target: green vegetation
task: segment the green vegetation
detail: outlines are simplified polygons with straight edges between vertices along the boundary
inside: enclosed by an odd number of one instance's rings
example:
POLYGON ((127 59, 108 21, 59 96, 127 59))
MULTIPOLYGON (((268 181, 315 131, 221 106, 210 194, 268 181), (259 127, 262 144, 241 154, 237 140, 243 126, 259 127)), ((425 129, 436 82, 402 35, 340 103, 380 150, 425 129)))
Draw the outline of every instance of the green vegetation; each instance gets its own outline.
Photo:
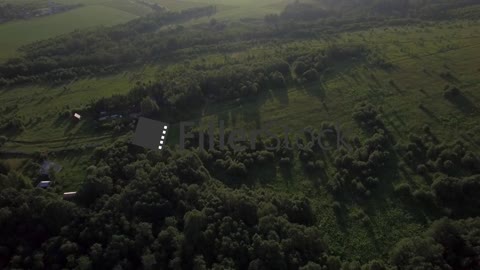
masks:
POLYGON ((128 21, 136 16, 123 11, 103 6, 84 6, 70 11, 49 16, 0 24, 0 45, 2 49, 0 55, 0 60, 4 60, 16 54, 16 50, 22 46, 40 39, 45 39, 69 32, 74 30, 102 25, 111 25, 128 21))
POLYGON ((74 8, 81 6, 79 5, 59 5, 52 2, 48 3, 45 1, 30 2, 10 2, 4 3, 0 2, 0 23, 2 23, 13 20, 17 20, 50 15, 58 13, 67 11, 74 8))
POLYGON ((479 6, 474 0, 380 1, 297 1, 289 4, 278 1, 225 0, 212 7, 208 1, 103 1, 77 0, 84 6, 46 17, 4 23, 1 28, 51 21, 60 16, 73 21, 72 12, 84 12, 103 20, 111 27, 92 27, 103 23, 90 19, 83 30, 69 22, 31 38, 24 29, 14 32, 24 41, 0 46, 6 57, 0 67, 0 266, 8 268, 46 269, 342 269, 477 269, 480 256, 480 138, 478 45, 480 41, 479 6), (167 145, 162 151, 151 151, 129 144, 138 115, 171 123, 167 145), (267 126, 271 134, 250 137, 222 148, 220 128, 210 134, 209 124, 224 123, 227 137, 237 130, 253 131, 267 126), (177 147, 180 121, 196 122, 185 150, 177 147), (45 178, 55 182, 47 190, 34 187, 45 178), (63 168, 40 173, 49 161, 63 168), (62 192, 78 191, 74 198, 61 199, 62 192), (330 150, 309 142, 316 138, 330 150), (111 20, 105 9, 112 11, 117 21, 111 20), (116 13, 129 14, 119 19, 116 13))

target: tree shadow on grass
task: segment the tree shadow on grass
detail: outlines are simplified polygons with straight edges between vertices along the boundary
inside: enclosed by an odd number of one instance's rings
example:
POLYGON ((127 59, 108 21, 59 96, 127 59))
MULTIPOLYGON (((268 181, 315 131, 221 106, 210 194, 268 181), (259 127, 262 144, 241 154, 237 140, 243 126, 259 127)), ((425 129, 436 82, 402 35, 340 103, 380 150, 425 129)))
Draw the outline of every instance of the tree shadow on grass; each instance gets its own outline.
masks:
POLYGON ((371 74, 370 77, 377 87, 382 87, 382 85, 380 81, 378 79, 375 74, 371 74))
POLYGON ((372 86, 374 85, 369 85, 370 89, 367 90, 367 93, 368 99, 380 104, 384 102, 385 96, 385 92, 380 90, 379 88, 372 86))
POLYGON ((320 83, 316 82, 318 83, 313 83, 303 86, 303 88, 302 88, 308 95, 316 98, 322 101, 323 106, 326 111, 328 111, 328 108, 325 102, 326 94, 325 89, 325 85, 322 83, 320 83))
POLYGON ((75 128, 76 126, 81 125, 83 124, 78 122, 77 122, 73 120, 69 120, 71 121, 66 121, 65 123, 66 125, 64 131, 65 136, 67 134, 75 128))
POLYGON ((476 103, 479 103, 480 101, 480 99, 472 94, 473 93, 467 92, 465 92, 464 95, 468 98, 472 100, 476 103))
POLYGON ((422 104, 419 107, 419 109, 423 112, 429 117, 433 119, 437 122, 440 122, 440 120, 431 110, 427 108, 422 104))
POLYGON ((462 113, 467 114, 471 114, 476 113, 479 111, 477 106, 467 97, 462 93, 458 93, 460 94, 447 98, 449 102, 450 102, 458 108, 462 113))
POLYGON ((69 85, 63 85, 62 89, 60 89, 62 90, 58 92, 56 96, 58 97, 68 93, 71 89, 67 86, 69 85))
POLYGON ((273 97, 280 102, 281 105, 285 105, 285 106, 289 104, 289 102, 288 89, 285 87, 280 87, 282 88, 277 88, 273 89, 270 91, 273 97))
POLYGON ((256 129, 260 129, 261 127, 261 116, 260 111, 258 105, 247 110, 243 110, 242 113, 243 119, 248 123, 254 123, 256 129))
POLYGON ((44 103, 48 101, 49 97, 45 96, 41 97, 43 98, 38 99, 36 103, 34 104, 37 105, 44 103))
POLYGON ((432 75, 432 73, 426 69, 424 67, 423 72, 423 73, 431 77, 432 75))
POLYGON ((390 87, 391 85, 393 89, 394 88, 399 94, 403 94, 405 92, 392 80, 390 80, 389 83, 390 87))
POLYGON ((461 82, 457 77, 453 75, 449 72, 443 72, 445 73, 441 73, 440 76, 441 78, 450 83, 456 84, 454 83, 459 83, 461 82))
POLYGON ((426 96, 429 97, 430 95, 422 88, 418 90, 420 91, 418 92, 420 92, 426 96))
POLYGON ((214 104, 212 104, 215 109, 213 109, 206 107, 203 113, 203 117, 214 115, 217 116, 219 121, 223 121, 226 128, 235 126, 240 117, 244 119, 248 123, 255 123, 256 127, 259 128, 261 124, 261 116, 260 109, 266 102, 268 100, 272 98, 272 91, 265 91, 267 92, 262 92, 255 96, 251 97, 241 98, 237 98, 236 100, 227 102, 217 102, 214 104))
POLYGON ((386 115, 385 116, 385 121, 388 126, 388 127, 392 127, 397 136, 400 137, 402 136, 402 134, 398 128, 394 121, 390 120, 392 119, 386 115))

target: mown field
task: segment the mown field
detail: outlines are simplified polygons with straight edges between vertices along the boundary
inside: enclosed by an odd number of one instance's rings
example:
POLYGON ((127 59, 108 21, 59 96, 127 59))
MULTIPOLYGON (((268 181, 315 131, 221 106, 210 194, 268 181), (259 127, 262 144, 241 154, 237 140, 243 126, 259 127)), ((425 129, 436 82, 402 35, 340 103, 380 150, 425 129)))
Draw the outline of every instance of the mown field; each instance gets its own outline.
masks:
MULTIPOLYGON (((18 49, 22 46, 38 40, 46 39, 77 30, 102 26, 108 26, 123 23, 153 11, 151 8, 137 1, 119 0, 60 0, 55 2, 61 4, 80 4, 81 6, 72 10, 48 16, 33 18, 26 20, 19 20, 6 23, 0 25, 0 62, 19 54, 18 49)), ((162 1, 161 5, 172 10, 178 10, 198 6, 198 4, 179 1, 170 1, 162 1)), ((32 0, 13 1, 7 0, 0 3, 25 4, 31 4, 32 0)), ((42 6, 48 6, 47 0, 36 4, 42 6)))
POLYGON ((70 121, 59 120, 59 116, 66 110, 73 111, 101 98, 125 94, 140 80, 150 80, 155 78, 156 67, 147 66, 127 71, 118 74, 105 77, 83 79, 55 87, 45 86, 28 86, 0 91, 1 101, 4 106, 19 106, 14 113, 30 122, 27 129, 14 139, 20 143, 13 142, 12 147, 6 146, 7 150, 40 151, 51 149, 59 149, 69 146, 78 146, 90 140, 95 141, 94 137, 105 137, 105 134, 99 134, 93 128, 95 119, 86 119, 78 123, 70 121))
MULTIPOLYGON (((465 23, 437 26, 422 27, 375 29, 371 31, 343 34, 335 38, 335 42, 347 44, 367 44, 374 52, 393 64, 394 68, 388 71, 372 68, 365 63, 344 63, 333 72, 325 76, 320 83, 311 84, 304 87, 284 90, 274 90, 254 101, 238 101, 227 104, 209 106, 205 109, 202 121, 216 121, 220 119, 228 123, 240 126, 247 124, 254 128, 256 122, 268 122, 283 123, 298 129, 324 121, 338 121, 352 126, 351 109, 358 101, 369 100, 384 108, 384 115, 398 136, 406 136, 410 130, 419 130, 425 122, 434 127, 440 137, 450 139, 454 136, 446 127, 457 122, 460 130, 468 131, 472 129, 477 118, 475 103, 478 99, 478 57, 476 53, 480 47, 475 44, 480 40, 480 33, 477 25, 465 23), (451 104, 442 96, 445 85, 455 85, 464 91, 471 108, 465 108, 465 104, 451 104), (453 82, 440 78, 440 73, 449 71, 458 79, 453 82), (435 114, 430 115, 417 108, 422 103, 435 114)), ((299 51, 316 47, 324 47, 329 44, 325 40, 320 39, 303 43, 292 43, 283 45, 299 51)), ((269 48, 233 54, 234 59, 254 53, 268 57, 279 57, 269 48)))
POLYGON ((81 29, 103 25, 107 26, 125 22, 136 17, 136 15, 117 9, 101 5, 81 7, 62 13, 57 14, 50 16, 10 22, 4 24, 0 24, 0 60, 5 60, 16 55, 20 47, 38 40, 46 39, 70 32, 77 29, 81 29))

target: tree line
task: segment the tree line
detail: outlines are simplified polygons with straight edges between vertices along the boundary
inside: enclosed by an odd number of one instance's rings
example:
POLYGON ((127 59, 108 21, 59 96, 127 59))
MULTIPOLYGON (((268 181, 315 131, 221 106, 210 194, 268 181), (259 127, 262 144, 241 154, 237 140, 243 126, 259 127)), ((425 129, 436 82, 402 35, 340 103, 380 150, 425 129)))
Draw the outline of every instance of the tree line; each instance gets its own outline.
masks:
POLYGON ((160 28, 170 24, 183 22, 200 17, 213 15, 217 10, 213 5, 206 7, 196 8, 173 12, 167 11, 157 12, 138 19, 133 20, 125 24, 108 28, 93 30, 76 31, 58 38, 35 42, 22 48, 23 57, 10 59, 0 66, 0 86, 42 81, 61 82, 81 77, 110 72, 120 65, 125 64, 142 63, 158 57, 179 48, 191 46, 192 41, 185 39, 179 40, 181 36, 181 28, 168 30, 170 38, 153 34, 160 28))
MULTIPOLYGON (((290 4, 301 7, 300 12, 289 5, 281 15, 266 15, 266 25, 256 22, 247 22, 242 25, 212 21, 211 23, 185 27, 180 24, 195 18, 213 15, 217 11, 214 6, 189 9, 178 12, 160 11, 121 25, 100 29, 78 31, 59 37, 30 44, 21 48, 22 57, 9 59, 0 66, 0 87, 24 83, 41 82, 60 83, 86 77, 117 72, 133 65, 152 61, 167 60, 176 61, 197 55, 202 52, 234 51, 240 48, 247 48, 251 42, 263 42, 267 44, 271 41, 289 39, 305 39, 318 38, 319 33, 330 34, 389 25, 419 24, 425 22, 414 17, 387 17, 375 16, 349 17, 321 16, 315 20, 306 20, 292 16, 307 10, 316 14, 315 8, 303 3, 290 4)), ((310 71, 307 76, 312 79, 316 75, 310 71)))
POLYGON ((130 92, 125 95, 101 99, 89 106, 89 111, 97 114, 105 110, 110 111, 127 113, 140 112, 147 116, 162 115, 163 119, 171 118, 171 122, 192 118, 191 112, 202 107, 205 102, 218 102, 240 98, 253 98, 272 89, 278 91, 284 89, 289 85, 309 83, 318 80, 329 69, 333 68, 340 63, 354 59, 363 59, 370 55, 369 51, 363 46, 353 44, 351 45, 334 45, 326 49, 312 52, 296 53, 287 53, 283 58, 271 58, 253 57, 243 62, 225 62, 212 68, 209 63, 199 64, 194 67, 186 64, 179 73, 179 69, 166 70, 160 73, 157 82, 143 83, 137 84, 130 92))
MULTIPOLYGON (((172 150, 150 151, 119 141, 109 146, 98 147, 95 151, 86 178, 73 202, 63 200, 53 190, 33 189, 29 179, 5 166, 0 166, 0 263, 6 268, 53 269, 71 268, 76 269, 321 269, 345 270, 412 269, 420 267, 424 269, 478 269, 480 239, 477 232, 480 224, 479 218, 453 220, 446 218, 435 221, 422 235, 399 240, 389 253, 388 257, 367 262, 347 261, 335 255, 323 239, 325 233, 315 224, 324 217, 315 211, 310 199, 300 194, 289 194, 262 188, 251 188, 246 185, 229 186, 229 179, 246 180, 252 177, 242 173, 241 164, 247 167, 254 165, 262 170, 286 157, 310 160, 303 152, 273 152, 259 148, 256 152, 197 151, 192 139, 191 147, 183 151, 172 150)), ((372 115, 372 109, 366 104, 359 107, 362 115, 372 115)), ((378 129, 378 124, 368 120, 371 126, 378 129)), ((269 144, 258 140, 258 144, 269 144)))

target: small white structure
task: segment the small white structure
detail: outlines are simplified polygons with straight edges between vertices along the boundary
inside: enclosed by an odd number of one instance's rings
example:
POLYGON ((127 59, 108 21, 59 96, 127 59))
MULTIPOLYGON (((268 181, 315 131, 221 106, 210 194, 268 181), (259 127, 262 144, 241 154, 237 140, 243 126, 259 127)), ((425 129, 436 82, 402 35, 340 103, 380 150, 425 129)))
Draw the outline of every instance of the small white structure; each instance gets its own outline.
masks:
POLYGON ((63 199, 67 200, 70 199, 74 198, 75 197, 77 192, 67 192, 63 193, 63 199))
POLYGON ((81 119, 81 115, 80 115, 77 113, 75 113, 74 116, 76 118, 79 120, 81 119))
POLYGON ((37 186, 37 187, 42 188, 48 188, 50 186, 51 182, 52 181, 41 181, 37 186))

